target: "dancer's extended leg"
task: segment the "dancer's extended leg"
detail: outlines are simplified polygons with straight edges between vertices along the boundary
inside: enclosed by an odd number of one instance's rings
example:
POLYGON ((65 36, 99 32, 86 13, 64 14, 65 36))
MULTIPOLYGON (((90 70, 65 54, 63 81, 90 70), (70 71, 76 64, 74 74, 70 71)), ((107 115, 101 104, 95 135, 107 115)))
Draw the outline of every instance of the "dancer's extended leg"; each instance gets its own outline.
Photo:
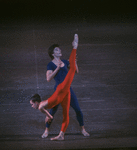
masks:
MULTIPOLYGON (((53 140, 64 140, 64 133, 66 130, 68 126, 69 122, 69 116, 70 100, 70 86, 73 80, 75 74, 76 68, 75 64, 76 54, 76 49, 73 49, 70 56, 69 60, 70 64, 70 69, 67 75, 62 83, 58 86, 56 91, 58 91, 58 101, 62 99, 64 100, 61 103, 63 110, 63 120, 61 130, 58 136, 50 139, 53 140)), ((78 44, 78 36, 76 36, 78 35, 74 36, 74 41, 77 40, 77 43, 75 44, 78 44)))
POLYGON ((76 54, 76 49, 73 49, 72 51, 69 59, 70 67, 69 71, 66 76, 64 80, 60 85, 62 89, 67 91, 70 90, 70 86, 73 80, 75 74, 76 68, 75 64, 76 54))
POLYGON ((58 101, 61 101, 62 100, 61 104, 63 109, 63 120, 61 130, 58 136, 57 136, 53 138, 50 139, 53 140, 64 140, 64 134, 68 126, 69 122, 69 116, 70 100, 70 87, 71 83, 72 83, 76 68, 75 65, 76 49, 73 49, 71 53, 69 61, 70 61, 70 69, 66 77, 65 76, 65 80, 56 88, 61 88, 60 92, 58 94, 58 101))
POLYGON ((69 60, 70 64, 70 70, 69 70, 67 75, 66 76, 64 80, 61 84, 59 84, 56 90, 53 94, 48 100, 48 109, 52 108, 62 102, 64 98, 66 95, 66 93, 67 95, 69 90, 70 92, 70 86, 73 80, 75 73, 76 68, 75 63, 76 53, 76 49, 73 49, 70 56, 69 60))

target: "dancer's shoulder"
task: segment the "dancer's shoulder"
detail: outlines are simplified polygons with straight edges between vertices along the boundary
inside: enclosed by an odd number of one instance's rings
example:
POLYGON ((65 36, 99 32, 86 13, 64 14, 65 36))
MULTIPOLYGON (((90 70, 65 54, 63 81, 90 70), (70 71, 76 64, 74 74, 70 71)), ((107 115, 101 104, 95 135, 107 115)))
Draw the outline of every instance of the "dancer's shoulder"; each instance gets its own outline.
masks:
POLYGON ((54 68, 54 63, 52 61, 48 63, 47 66, 47 70, 53 70, 54 68))
POLYGON ((62 60, 64 64, 68 66, 69 65, 69 61, 64 59, 62 60))

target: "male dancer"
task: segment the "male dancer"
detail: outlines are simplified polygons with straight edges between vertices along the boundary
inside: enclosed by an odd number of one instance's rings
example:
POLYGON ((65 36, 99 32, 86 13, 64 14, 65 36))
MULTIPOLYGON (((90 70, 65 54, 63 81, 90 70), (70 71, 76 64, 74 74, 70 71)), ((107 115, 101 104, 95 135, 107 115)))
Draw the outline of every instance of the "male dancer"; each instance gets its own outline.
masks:
MULTIPOLYGON (((58 44, 53 44, 53 45, 49 47, 48 52, 49 55, 52 60, 52 61, 49 62, 47 66, 46 78, 49 83, 54 77, 55 83, 54 91, 55 89, 56 91, 57 86, 64 81, 65 78, 68 72, 69 65, 69 61, 67 60, 61 60, 62 52, 61 54, 61 49, 60 49, 58 44), (58 64, 60 61, 60 66, 58 66, 58 64)), ((72 88, 70 87, 71 98, 70 102, 70 106, 72 107, 76 114, 76 118, 79 124, 81 131, 82 135, 86 136, 90 136, 88 132, 85 130, 84 123, 83 114, 79 105, 78 100, 72 88)), ((45 120, 46 124, 46 128, 43 134, 42 133, 42 138, 46 138, 48 136, 51 123, 52 123, 53 119, 51 120, 50 118, 46 117, 45 120)), ((60 105, 56 105, 56 106, 51 109, 50 109, 49 113, 53 116, 54 116, 58 109, 58 106, 60 105)), ((77 63, 77 58, 75 63, 76 67, 76 73, 80 72, 79 71, 77 63)))
MULTIPOLYGON (((50 109, 59 104, 60 102, 63 109, 63 120, 61 130, 58 136, 50 139, 53 140, 64 140, 64 134, 68 126, 69 122, 69 117, 70 99, 70 86, 73 80, 75 74, 76 68, 75 63, 76 55, 76 51, 78 44, 78 36, 76 33, 74 36, 74 40, 72 44, 73 45, 73 49, 70 56, 69 60, 70 66, 70 68, 63 82, 58 85, 56 90, 51 97, 46 100, 42 101, 41 100, 40 96, 37 94, 36 94, 31 98, 30 103, 33 108, 38 109, 48 117, 48 118, 53 119, 53 116, 45 109, 50 109)), ((57 64, 60 66, 61 64, 62 63, 57 64)))

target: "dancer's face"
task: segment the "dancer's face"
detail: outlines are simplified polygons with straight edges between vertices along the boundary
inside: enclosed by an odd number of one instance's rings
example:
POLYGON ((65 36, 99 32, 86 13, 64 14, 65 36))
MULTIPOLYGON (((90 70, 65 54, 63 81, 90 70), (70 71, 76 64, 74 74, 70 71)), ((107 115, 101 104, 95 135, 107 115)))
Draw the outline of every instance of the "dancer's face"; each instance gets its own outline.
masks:
POLYGON ((38 109, 39 105, 39 103, 37 102, 33 102, 31 99, 30 101, 31 107, 35 109, 38 109))
POLYGON ((53 56, 56 57, 61 57, 62 56, 61 49, 59 47, 55 47, 53 52, 53 56))

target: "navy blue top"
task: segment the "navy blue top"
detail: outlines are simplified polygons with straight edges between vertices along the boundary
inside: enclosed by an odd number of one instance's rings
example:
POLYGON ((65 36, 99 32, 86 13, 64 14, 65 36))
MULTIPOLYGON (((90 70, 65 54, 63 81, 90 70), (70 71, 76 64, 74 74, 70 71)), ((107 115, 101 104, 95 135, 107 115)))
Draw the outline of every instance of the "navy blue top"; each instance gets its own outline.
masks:
MULTIPOLYGON (((65 65, 59 69, 58 73, 54 76, 54 79, 56 83, 55 84, 55 90, 57 86, 57 85, 63 82, 68 72, 69 61, 62 59, 64 60, 61 60, 65 65)), ((47 70, 52 70, 53 71, 58 67, 52 62, 53 61, 49 62, 47 66, 47 70)))

